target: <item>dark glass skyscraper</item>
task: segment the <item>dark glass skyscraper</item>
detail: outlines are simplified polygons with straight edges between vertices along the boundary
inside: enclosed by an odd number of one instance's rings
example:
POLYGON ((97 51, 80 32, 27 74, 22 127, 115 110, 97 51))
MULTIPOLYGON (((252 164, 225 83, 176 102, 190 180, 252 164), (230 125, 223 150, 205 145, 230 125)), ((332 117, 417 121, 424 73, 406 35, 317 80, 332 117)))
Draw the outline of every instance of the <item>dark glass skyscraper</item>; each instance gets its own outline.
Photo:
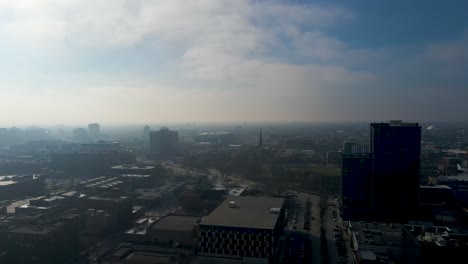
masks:
MULTIPOLYGON (((343 153, 342 182, 342 195, 343 217, 346 220, 404 221, 412 218, 419 206, 420 160, 421 127, 416 123, 403 123, 399 121, 391 121, 387 123, 371 123, 370 128, 370 154, 356 153, 350 150, 343 153)), ((362 149, 355 147, 351 149, 362 149)))
POLYGON ((371 123, 371 130, 372 181, 372 207, 375 211, 390 214, 397 219, 404 219, 416 212, 419 205, 420 163, 420 155, 421 127, 416 123, 403 123, 400 121, 391 121, 388 123, 371 123))

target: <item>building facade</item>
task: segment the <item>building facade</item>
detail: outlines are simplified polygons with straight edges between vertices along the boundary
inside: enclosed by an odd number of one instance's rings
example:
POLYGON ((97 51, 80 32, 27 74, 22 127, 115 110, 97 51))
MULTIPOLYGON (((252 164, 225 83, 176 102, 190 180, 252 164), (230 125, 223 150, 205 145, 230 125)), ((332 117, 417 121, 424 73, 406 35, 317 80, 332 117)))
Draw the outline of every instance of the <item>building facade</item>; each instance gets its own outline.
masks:
POLYGON ((89 137, 92 140, 99 139, 100 137, 100 125, 97 123, 92 123, 88 125, 89 137))
POLYGON ((179 139, 179 135, 177 131, 172 131, 165 127, 163 127, 158 131, 154 131, 150 133, 150 150, 151 154, 161 157, 170 157, 178 153, 178 149, 179 139))

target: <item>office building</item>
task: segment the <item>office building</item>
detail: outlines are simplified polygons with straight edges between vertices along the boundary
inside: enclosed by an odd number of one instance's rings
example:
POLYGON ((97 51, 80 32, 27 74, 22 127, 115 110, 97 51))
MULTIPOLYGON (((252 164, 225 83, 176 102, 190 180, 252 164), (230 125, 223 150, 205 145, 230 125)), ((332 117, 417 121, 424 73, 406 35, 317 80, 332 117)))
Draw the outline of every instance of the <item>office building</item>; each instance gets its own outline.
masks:
POLYGON ((420 165, 421 127, 416 123, 403 123, 400 121, 391 121, 387 123, 371 123, 371 136, 372 176, 372 206, 379 214, 384 213, 397 219, 404 219, 414 214, 419 207, 420 165))
POLYGON ((156 156, 165 158, 170 157, 177 154, 178 150, 179 136, 177 131, 172 131, 165 127, 163 127, 158 131, 154 131, 150 133, 150 153, 156 156))
POLYGON ((100 125, 97 123, 92 123, 88 125, 89 137, 91 140, 95 140, 100 138, 100 125))
POLYGON ((238 196, 236 197, 229 197, 200 223, 200 231, 198 249, 198 255, 207 263, 247 263, 269 263, 275 259, 275 250, 284 226, 284 198, 278 198, 256 197, 238 196))

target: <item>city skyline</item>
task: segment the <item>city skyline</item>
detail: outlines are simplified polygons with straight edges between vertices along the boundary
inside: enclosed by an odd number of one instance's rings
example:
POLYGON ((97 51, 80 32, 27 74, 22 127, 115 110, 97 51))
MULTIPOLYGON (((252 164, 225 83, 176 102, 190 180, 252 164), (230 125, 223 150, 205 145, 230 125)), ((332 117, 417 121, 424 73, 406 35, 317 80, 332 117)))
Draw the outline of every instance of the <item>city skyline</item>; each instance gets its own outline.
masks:
POLYGON ((7 1, 0 3, 0 57, 0 125, 86 124, 94 120, 102 124, 143 124, 158 122, 325 122, 386 120, 399 119, 425 121, 433 120, 468 121, 460 113, 467 112, 468 80, 465 74, 468 68, 468 18, 464 13, 468 3, 461 1, 395 1, 368 3, 344 1, 173 1, 63 1, 40 0, 36 1, 7 1))

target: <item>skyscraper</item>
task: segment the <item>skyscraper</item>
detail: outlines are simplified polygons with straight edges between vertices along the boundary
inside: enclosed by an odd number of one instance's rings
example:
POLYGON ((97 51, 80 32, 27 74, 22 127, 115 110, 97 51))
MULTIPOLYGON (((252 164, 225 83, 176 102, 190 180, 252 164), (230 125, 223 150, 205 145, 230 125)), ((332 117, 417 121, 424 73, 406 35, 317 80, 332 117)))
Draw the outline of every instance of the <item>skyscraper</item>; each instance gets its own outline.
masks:
POLYGON ((151 130, 150 126, 146 125, 145 125, 143 129, 143 143, 144 149, 148 151, 149 150, 150 142, 150 136, 151 130))
POLYGON ((100 137, 100 125, 97 123, 92 123, 88 125, 89 137, 92 140, 99 139, 100 137))
POLYGON ((146 141, 147 138, 149 140, 151 129, 152 128, 148 125, 145 125, 143 131, 143 137, 146 141))
POLYGON ((158 131, 154 131, 150 133, 150 150, 151 154, 156 155, 162 157, 169 157, 175 154, 177 154, 178 150, 178 142, 179 144, 178 132, 169 130, 167 127, 163 127, 158 131))
POLYGON ((372 190, 372 206, 374 210, 393 214, 396 218, 404 218, 415 211, 419 206, 420 164, 420 153, 421 127, 416 123, 403 123, 400 121, 391 121, 388 123, 371 123, 371 138, 372 172, 373 177, 372 190))
POLYGON ((371 150, 370 154, 365 152, 366 148, 353 143, 345 144, 343 153, 342 188, 343 219, 348 220, 378 220, 401 221, 408 220, 416 213, 419 206, 420 160, 421 127, 416 123, 403 123, 399 121, 391 121, 387 123, 374 123, 370 125, 371 150), (356 153, 360 150, 364 153, 356 153))

